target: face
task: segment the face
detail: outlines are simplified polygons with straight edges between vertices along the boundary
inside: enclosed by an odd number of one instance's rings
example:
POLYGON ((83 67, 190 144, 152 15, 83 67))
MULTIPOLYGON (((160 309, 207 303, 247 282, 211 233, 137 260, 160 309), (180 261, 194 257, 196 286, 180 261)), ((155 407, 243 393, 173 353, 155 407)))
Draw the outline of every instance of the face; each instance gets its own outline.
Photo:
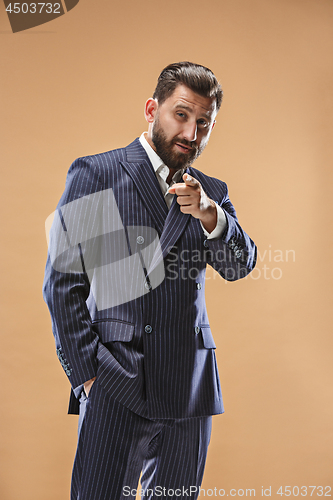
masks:
POLYGON ((216 111, 216 106, 215 99, 200 96, 184 85, 178 85, 172 95, 160 105, 153 99, 149 99, 146 104, 146 118, 149 123, 147 140, 163 161, 169 168, 177 170, 188 167, 202 152, 208 142, 210 135, 215 123, 216 111))

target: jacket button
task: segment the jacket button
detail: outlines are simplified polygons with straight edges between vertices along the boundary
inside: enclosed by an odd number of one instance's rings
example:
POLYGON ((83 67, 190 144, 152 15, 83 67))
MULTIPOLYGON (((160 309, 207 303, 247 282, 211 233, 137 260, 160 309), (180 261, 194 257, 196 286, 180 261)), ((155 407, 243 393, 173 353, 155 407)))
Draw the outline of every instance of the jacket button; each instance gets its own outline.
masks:
POLYGON ((140 245, 144 243, 144 237, 140 235, 141 236, 138 236, 136 240, 138 245, 139 243, 140 245))
POLYGON ((209 245, 208 244, 207 238, 206 240, 204 240, 203 244, 205 248, 208 248, 209 245))
POLYGON ((196 283, 196 287, 199 291, 202 287, 201 283, 196 283))
POLYGON ((151 325, 146 325, 144 330, 145 330, 146 333, 151 333, 152 331, 153 330, 151 325))
POLYGON ((240 250, 238 249, 235 253, 236 258, 240 258, 242 254, 242 250, 240 250))
POLYGON ((198 334, 199 334, 200 330, 200 328, 201 327, 197 326, 195 328, 195 333, 198 334))

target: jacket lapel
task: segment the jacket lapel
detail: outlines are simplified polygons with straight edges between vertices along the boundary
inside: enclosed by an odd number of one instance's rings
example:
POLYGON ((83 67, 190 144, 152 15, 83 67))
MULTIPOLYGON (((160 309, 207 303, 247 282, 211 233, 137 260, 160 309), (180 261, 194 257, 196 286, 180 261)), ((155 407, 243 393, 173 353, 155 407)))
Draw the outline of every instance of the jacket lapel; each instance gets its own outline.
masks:
MULTIPOLYGON (((184 214, 180 211, 180 207, 177 201, 177 196, 175 195, 170 209, 166 218, 161 237, 160 242, 162 248, 163 258, 168 254, 172 246, 174 246, 178 240, 181 236, 190 220, 191 216, 190 214, 184 214)), ((191 168, 191 166, 184 171, 194 177, 195 177, 191 168)), ((179 182, 183 182, 181 179, 179 182)))
POLYGON ((188 214, 183 214, 180 210, 179 204, 178 204, 175 196, 173 200, 172 204, 165 222, 163 230, 160 241, 161 246, 163 255, 163 259, 167 255, 171 248, 171 247, 175 245, 177 241, 180 237, 185 229, 188 223, 191 216, 188 214))
MULTIPOLYGON (((160 240, 160 248, 156 250, 147 274, 153 273, 152 272, 161 261, 161 260, 165 258, 172 248, 177 242, 183 233, 191 217, 189 214, 183 214, 180 210, 178 202, 175 195, 166 219, 160 240)), ((190 174, 190 168, 185 171, 190 174)))
MULTIPOLYGON (((178 241, 185 229, 190 219, 190 215, 181 212, 175 196, 169 211, 162 193, 156 175, 147 155, 138 138, 126 148, 126 153, 127 161, 121 161, 122 165, 131 177, 146 207, 155 223, 160 235, 160 245, 157 249, 151 262, 148 274, 150 274, 178 241)), ((194 175, 189 168, 185 171, 194 175)))
POLYGON ((137 189, 142 200, 150 214, 160 234, 162 233, 168 213, 168 208, 162 194, 155 172, 144 149, 141 145, 138 138, 126 148, 127 161, 121 161, 121 163, 132 179, 137 189))

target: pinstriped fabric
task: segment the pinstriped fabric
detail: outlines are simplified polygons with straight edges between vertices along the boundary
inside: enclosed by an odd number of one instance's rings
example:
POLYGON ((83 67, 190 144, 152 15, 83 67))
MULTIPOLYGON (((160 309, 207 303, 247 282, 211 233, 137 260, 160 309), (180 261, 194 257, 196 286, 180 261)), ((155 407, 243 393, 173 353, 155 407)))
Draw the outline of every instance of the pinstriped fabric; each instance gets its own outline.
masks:
MULTIPOLYGON (((165 278, 159 286, 137 298, 110 308, 99 310, 91 293, 88 277, 85 271, 64 274, 54 269, 49 258, 47 263, 44 286, 44 295, 50 309, 58 354, 77 397, 80 393, 83 382, 97 375, 100 385, 119 402, 141 416, 152 418, 177 419, 210 415, 223 412, 223 407, 214 349, 215 345, 210 329, 204 297, 205 271, 207 262, 228 280, 238 279, 249 273, 255 265, 256 246, 238 223, 225 183, 207 176, 191 167, 188 172, 200 181, 206 193, 224 209, 228 224, 224 235, 218 241, 206 240, 198 220, 181 213, 175 199, 169 212, 160 190, 156 176, 145 152, 138 139, 126 148, 76 160, 69 170, 64 193, 59 204, 59 208, 79 198, 112 188, 119 214, 128 239, 129 232, 139 227, 153 228, 160 237, 165 273, 165 278), (235 247, 241 256, 235 258, 235 247)), ((104 285, 106 295, 116 293, 111 284, 104 285)), ((103 250, 107 253, 117 248, 116 243, 110 243, 110 247, 103 250)), ((153 273, 159 261, 157 257, 148 272, 153 273)), ((87 221, 95 216, 87 211, 87 221)), ((123 273, 123 263, 119 260, 119 270, 123 273)))
MULTIPOLYGON (((81 378, 92 378, 97 368, 97 339, 91 330, 88 310, 85 302, 89 294, 89 289, 83 274, 79 273, 64 274, 54 269, 48 256, 44 284, 44 294, 47 298, 50 311, 57 348, 65 353, 66 365, 69 365, 70 376, 73 380, 74 386, 79 385, 81 378), (76 294, 71 294, 69 290, 77 290, 76 294), (62 332, 66 334, 62 340, 62 332), (80 338, 76 335, 80 331, 80 338), (65 302, 67 307, 63 306, 65 302)), ((72 166, 68 174, 67 190, 60 201, 60 206, 102 189, 96 169, 89 161, 77 160, 72 166), (75 182, 72 181, 75 176, 75 182)))
POLYGON ((203 476, 207 453, 211 432, 211 417, 204 418, 200 418, 180 420, 175 421, 173 426, 166 427, 159 437, 159 442, 155 444, 155 449, 150 450, 150 454, 144 462, 141 480, 142 487, 145 492, 145 498, 150 499, 156 499, 159 495, 158 487, 163 486, 165 492, 170 491, 170 495, 166 494, 165 497, 174 499, 176 496, 184 498, 188 498, 197 499, 203 476))
POLYGON ((196 499, 202 479, 211 431, 211 417, 171 421, 170 423, 156 422, 138 416, 110 398, 97 381, 91 389, 79 438, 72 479, 71 500, 114 500, 136 497, 129 492, 137 488, 140 472, 143 471, 141 481, 145 493, 144 498, 151 499, 160 498, 163 491, 163 498, 170 499, 176 498, 172 491, 178 490, 177 495, 185 490, 183 497, 196 499))
POLYGON ((162 230, 168 213, 168 209, 161 191, 155 174, 148 160, 147 159, 142 161, 142 163, 134 163, 122 162, 123 167, 125 168, 131 177, 147 209, 152 216, 155 224, 160 233, 162 230))

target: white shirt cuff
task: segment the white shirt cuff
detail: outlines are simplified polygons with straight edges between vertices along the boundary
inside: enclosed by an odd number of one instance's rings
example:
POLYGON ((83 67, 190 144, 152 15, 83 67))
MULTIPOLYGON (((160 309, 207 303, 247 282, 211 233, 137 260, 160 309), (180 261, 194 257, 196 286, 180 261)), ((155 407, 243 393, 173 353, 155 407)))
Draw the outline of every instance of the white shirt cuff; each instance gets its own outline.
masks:
POLYGON ((208 240, 209 239, 216 239, 221 237, 226 227, 227 223, 225 214, 222 208, 216 203, 215 203, 217 210, 217 224, 215 228, 211 233, 207 232, 200 221, 201 226, 204 233, 208 240))

